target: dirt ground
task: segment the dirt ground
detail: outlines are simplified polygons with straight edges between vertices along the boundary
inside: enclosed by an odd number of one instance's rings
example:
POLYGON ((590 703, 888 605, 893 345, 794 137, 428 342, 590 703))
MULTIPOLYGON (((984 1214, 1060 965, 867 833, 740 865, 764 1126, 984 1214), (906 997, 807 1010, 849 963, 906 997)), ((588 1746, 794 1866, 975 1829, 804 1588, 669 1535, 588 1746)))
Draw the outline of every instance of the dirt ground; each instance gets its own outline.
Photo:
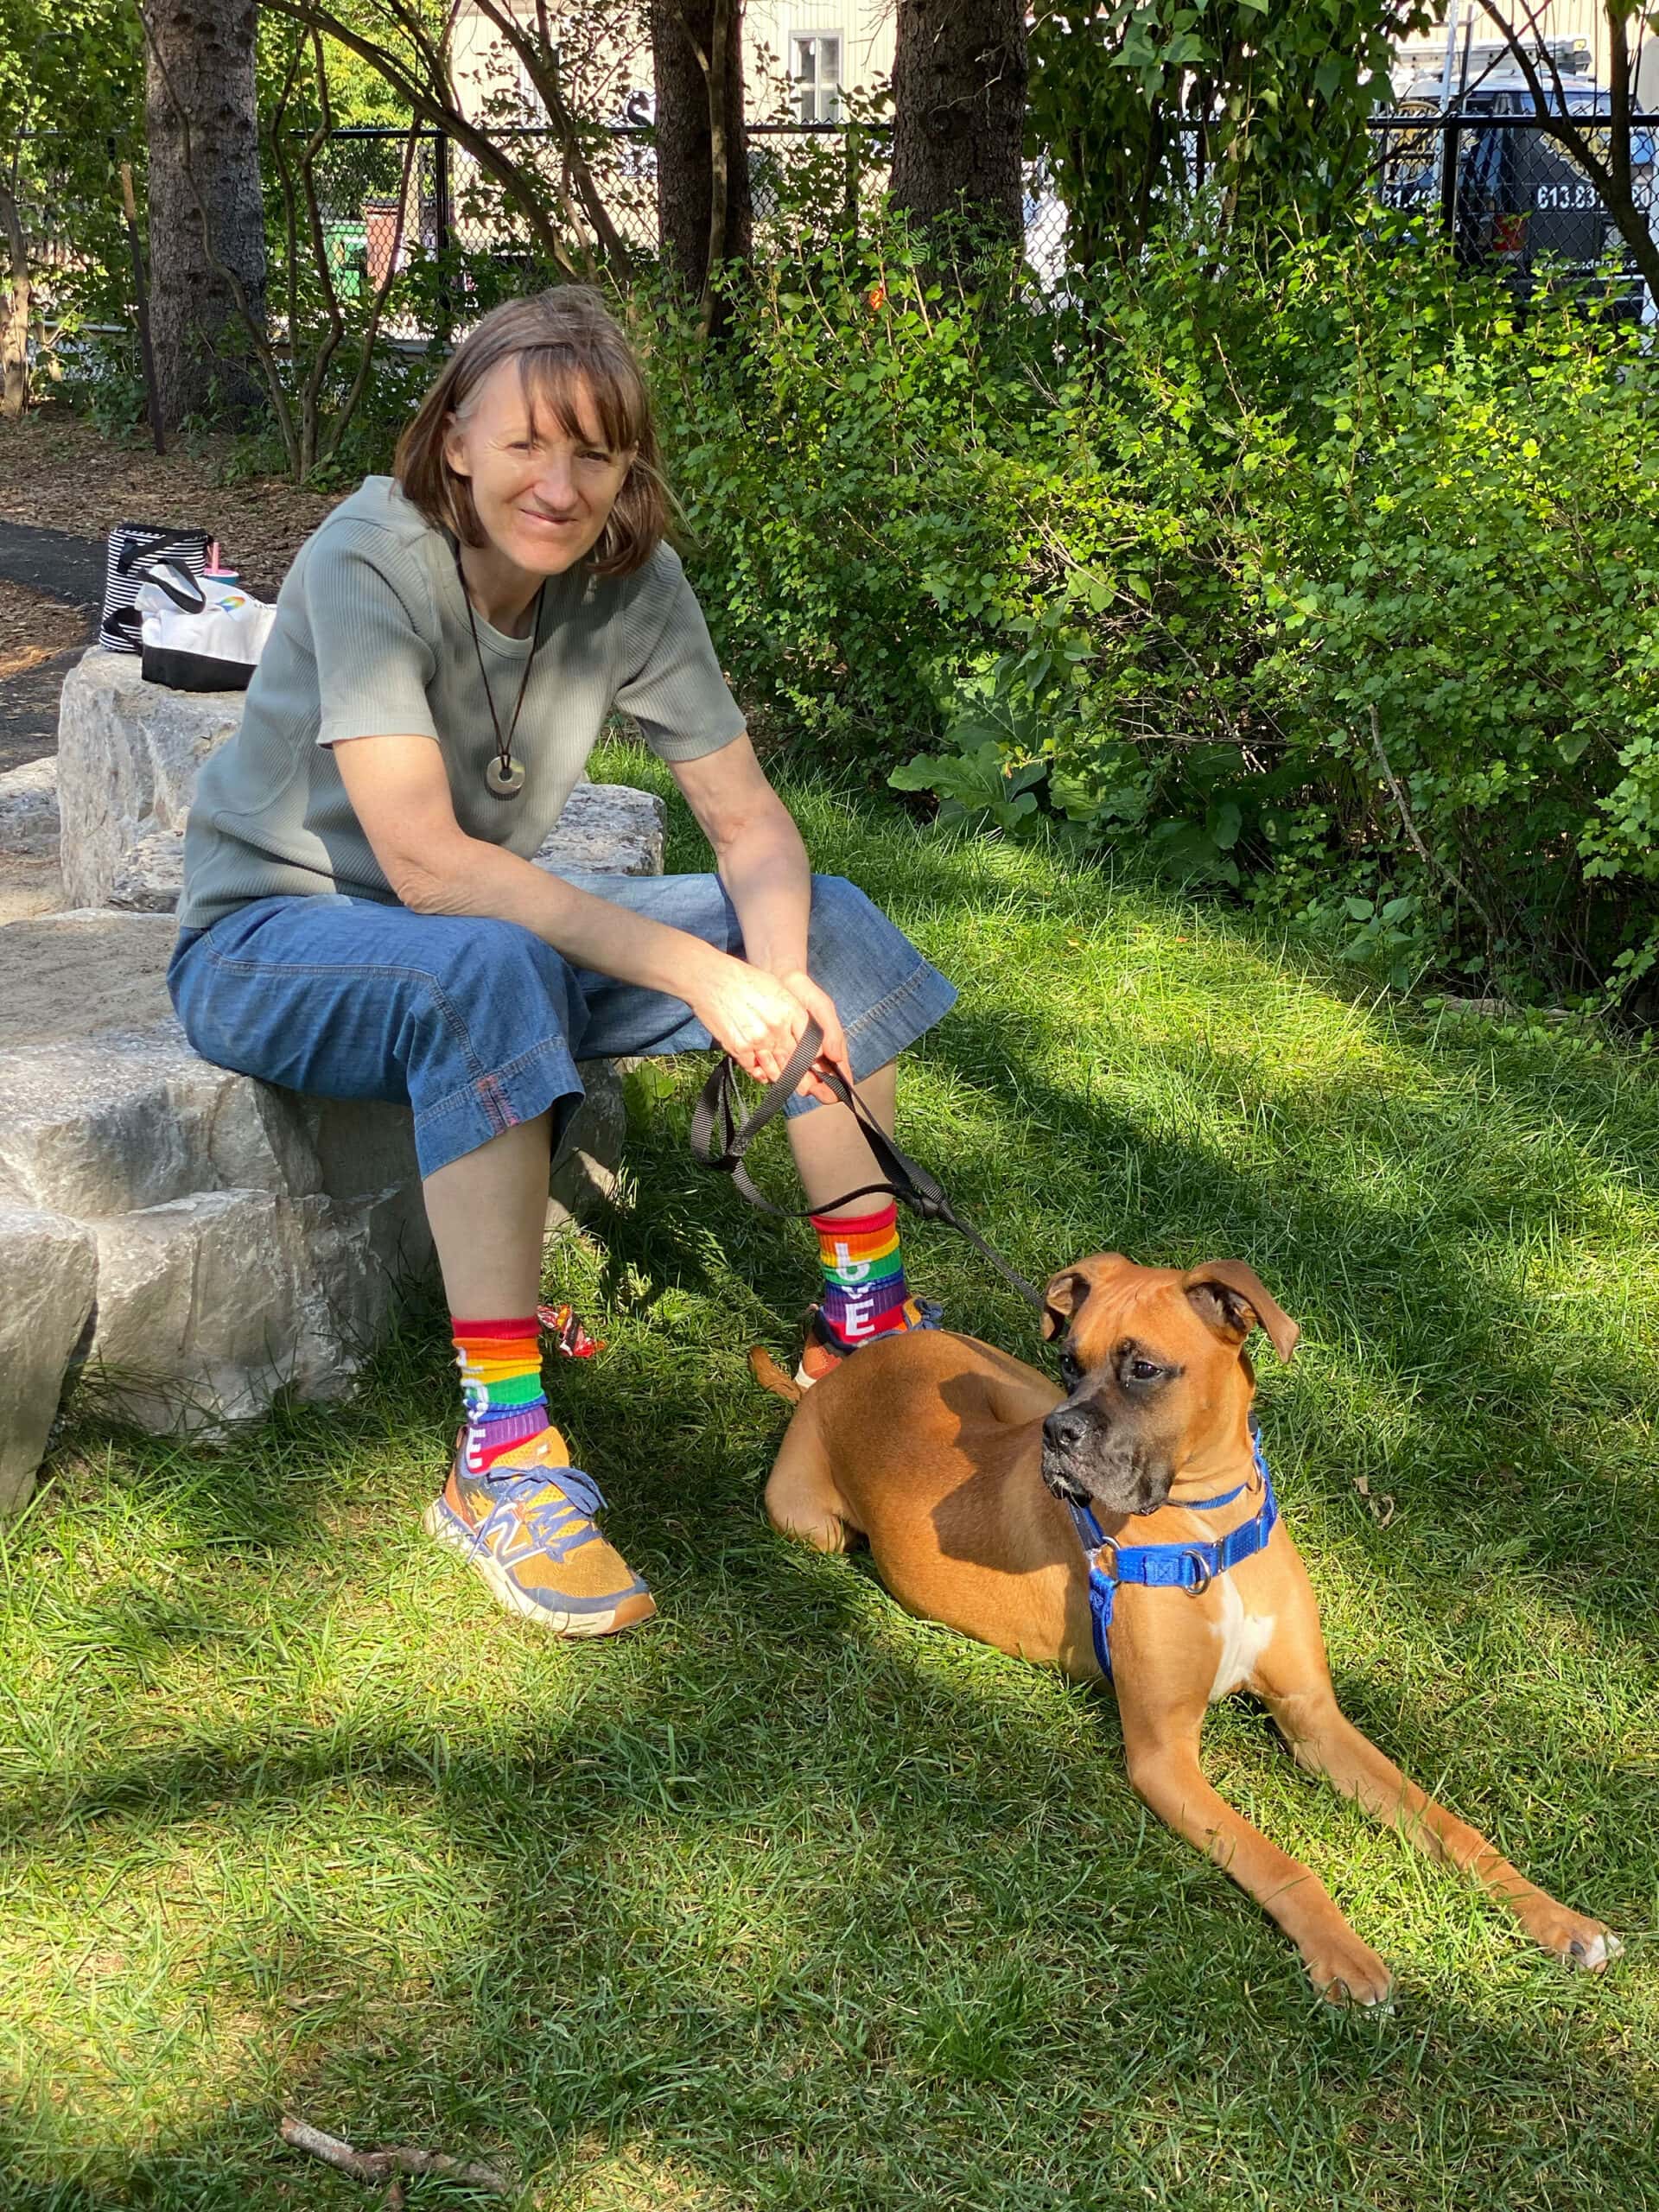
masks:
MULTIPOLYGON (((225 556, 258 596, 273 598, 296 550, 343 495, 300 492, 279 478, 224 484, 219 480, 233 451, 226 440, 203 440, 158 457, 147 442, 117 442, 104 436, 90 422, 48 404, 16 423, 0 423, 0 516, 20 524, 48 526, 98 541, 118 522, 133 520, 193 524, 217 533, 225 556)), ((0 629, 0 652, 13 642, 10 632, 0 629)))
POLYGON ((84 620, 78 609, 60 601, 0 578, 0 682, 36 667, 60 651, 83 642, 86 634, 84 620))

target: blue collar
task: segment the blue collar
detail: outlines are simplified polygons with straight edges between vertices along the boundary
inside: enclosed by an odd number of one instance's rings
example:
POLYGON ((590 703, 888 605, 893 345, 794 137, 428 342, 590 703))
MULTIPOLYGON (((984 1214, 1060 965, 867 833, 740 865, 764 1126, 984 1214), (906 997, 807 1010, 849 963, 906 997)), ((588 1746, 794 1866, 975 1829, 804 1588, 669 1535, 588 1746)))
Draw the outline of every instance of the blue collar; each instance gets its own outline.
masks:
MULTIPOLYGON (((1093 1642, 1096 1659, 1108 1682, 1113 1679, 1109 1639, 1116 1588, 1121 1585, 1185 1589, 1199 1595, 1215 1579, 1265 1548, 1279 1516, 1273 1485, 1257 1432, 1251 1428, 1255 1468, 1262 1487, 1262 1503, 1256 1515, 1220 1541, 1175 1542, 1127 1547, 1106 1537, 1088 1505, 1070 1505, 1077 1534, 1089 1559, 1089 1590, 1093 1642)), ((1248 1487, 1243 1484, 1220 1497, 1181 1503, 1188 1511, 1216 1510, 1236 1501, 1248 1487)))

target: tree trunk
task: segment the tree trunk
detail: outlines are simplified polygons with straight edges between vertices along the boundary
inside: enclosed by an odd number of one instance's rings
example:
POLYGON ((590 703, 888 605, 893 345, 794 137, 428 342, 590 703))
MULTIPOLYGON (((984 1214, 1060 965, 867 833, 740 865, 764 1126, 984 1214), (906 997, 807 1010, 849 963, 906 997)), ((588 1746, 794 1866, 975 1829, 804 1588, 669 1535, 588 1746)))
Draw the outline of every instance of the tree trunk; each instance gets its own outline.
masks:
POLYGON ((753 212, 744 115, 741 0, 652 0, 651 21, 655 85, 659 247, 665 267, 682 291, 702 304, 706 327, 718 327, 720 303, 709 291, 711 261, 749 260, 753 246, 753 212))
POLYGON ((251 366, 245 312, 264 331, 266 263, 254 74, 257 0, 143 0, 146 26, 149 243, 152 334, 162 412, 168 428, 207 405, 216 385, 221 408, 235 418, 265 403, 251 366))
POLYGON ((891 195, 918 225, 932 225, 942 218, 963 217, 979 229, 1016 241, 1023 235, 1023 148, 1027 73, 1025 13, 1018 0, 898 0, 893 89, 894 107, 891 195))
POLYGON ((27 241, 16 195, 6 183, 0 181, 0 229, 3 229, 10 265, 9 298, 0 335, 0 417, 14 419, 22 416, 28 403, 29 389, 28 344, 31 296, 27 241))

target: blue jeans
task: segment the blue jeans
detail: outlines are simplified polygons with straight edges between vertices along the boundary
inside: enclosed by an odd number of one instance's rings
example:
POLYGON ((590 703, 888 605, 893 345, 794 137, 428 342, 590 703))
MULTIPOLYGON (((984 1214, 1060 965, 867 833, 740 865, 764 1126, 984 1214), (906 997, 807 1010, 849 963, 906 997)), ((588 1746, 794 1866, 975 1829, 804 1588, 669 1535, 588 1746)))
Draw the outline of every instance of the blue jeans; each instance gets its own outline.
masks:
MULTIPOLYGON (((425 1177, 512 1128, 551 1109, 556 1141, 583 1095, 576 1060, 707 1049, 713 1040, 683 1001, 575 966, 530 931, 500 919, 422 915, 398 905, 327 894, 257 899, 179 939, 168 969, 168 990, 190 1044, 207 1060, 296 1090, 330 1097, 396 1100, 411 1106, 420 1173, 425 1177)), ((813 877, 808 969, 838 1007, 855 1077, 867 1077, 939 1020, 957 993, 856 887, 841 878, 813 877)), ((737 915, 716 875, 635 877, 569 872, 572 885, 741 956, 737 915)), ((794 1098, 788 1111, 810 1110, 813 1101, 794 1098)))

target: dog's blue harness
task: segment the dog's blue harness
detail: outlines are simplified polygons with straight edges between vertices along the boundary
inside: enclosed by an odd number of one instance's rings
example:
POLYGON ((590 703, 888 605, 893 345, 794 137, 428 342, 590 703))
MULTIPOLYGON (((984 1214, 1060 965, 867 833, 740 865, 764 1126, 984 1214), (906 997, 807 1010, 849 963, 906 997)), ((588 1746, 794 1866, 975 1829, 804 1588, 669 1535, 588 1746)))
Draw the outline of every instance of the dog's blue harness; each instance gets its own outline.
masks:
MULTIPOLYGON (((1256 1515, 1220 1540, 1209 1542, 1175 1542, 1126 1547, 1106 1538, 1087 1504, 1069 1505, 1078 1537, 1089 1558, 1089 1592, 1094 1650, 1105 1680, 1113 1680, 1109 1639, 1116 1590, 1121 1585, 1184 1589, 1199 1595, 1217 1578, 1265 1548, 1279 1517, 1274 1492, 1258 1433, 1252 1427, 1252 1447, 1255 1471, 1262 1487, 1262 1503, 1256 1515), (1110 1567, 1102 1563, 1109 1553, 1110 1567)), ((1223 1509, 1244 1494, 1248 1483, 1221 1497, 1183 1504, 1185 1510, 1201 1511, 1223 1509)))

